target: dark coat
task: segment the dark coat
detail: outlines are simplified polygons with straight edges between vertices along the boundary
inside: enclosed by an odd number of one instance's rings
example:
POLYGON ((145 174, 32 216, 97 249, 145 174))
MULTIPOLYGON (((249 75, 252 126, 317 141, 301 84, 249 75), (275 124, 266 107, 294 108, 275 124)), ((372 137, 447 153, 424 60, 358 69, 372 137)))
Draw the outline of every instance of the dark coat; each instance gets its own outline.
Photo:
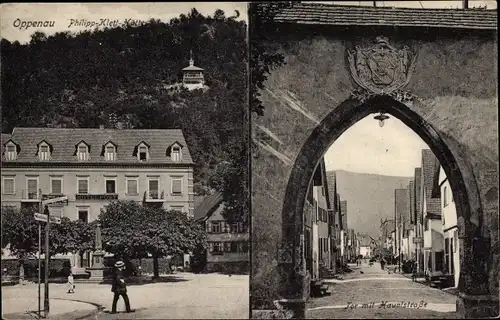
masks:
POLYGON ((122 271, 116 270, 115 276, 114 276, 112 284, 112 287, 111 291, 115 293, 126 293, 127 291, 124 274, 122 271))

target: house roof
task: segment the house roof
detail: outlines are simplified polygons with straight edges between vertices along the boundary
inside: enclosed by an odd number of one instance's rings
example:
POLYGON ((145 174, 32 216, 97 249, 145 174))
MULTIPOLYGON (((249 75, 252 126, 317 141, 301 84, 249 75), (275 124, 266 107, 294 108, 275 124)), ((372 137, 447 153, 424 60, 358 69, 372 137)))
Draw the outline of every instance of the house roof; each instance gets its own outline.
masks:
POLYGON ((440 168, 441 167, 437 159, 436 158, 437 163, 435 166, 434 177, 433 175, 433 180, 432 197, 435 198, 440 198, 441 196, 441 187, 439 182, 440 168))
POLYGON ((425 186, 426 212, 431 212, 439 214, 441 213, 441 205, 440 198, 432 198, 432 191, 434 184, 434 179, 436 170, 439 171, 439 163, 437 159, 430 149, 422 149, 422 178, 421 183, 424 188, 425 186))
MULTIPOLYGON (((15 127, 10 138, 21 147, 17 160, 8 162, 39 162, 37 151, 37 144, 44 140, 52 146, 51 163, 75 163, 79 162, 75 156, 76 145, 82 141, 90 146, 90 158, 89 163, 102 163, 107 162, 102 155, 103 146, 110 141, 116 145, 116 159, 114 163, 139 163, 135 152, 138 145, 144 141, 149 147, 149 159, 146 163, 161 164, 175 163, 166 155, 167 148, 177 141, 186 146, 185 138, 181 129, 108 129, 86 128, 29 128, 15 127)), ((183 158, 180 164, 192 164, 193 162, 188 147, 182 149, 183 158)))
POLYGON ((195 65, 190 65, 190 66, 183 68, 182 71, 203 71, 204 69, 194 66, 195 65))
POLYGON ((379 26, 422 27, 450 28, 461 29, 476 29, 497 30, 497 10, 473 9, 432 9, 410 8, 357 6, 338 5, 319 3, 298 3, 291 7, 284 9, 274 17, 274 21, 280 23, 290 23, 314 25, 359 26, 379 26))
POLYGON ((217 192, 204 198, 199 205, 195 208, 194 213, 194 217, 196 220, 200 220, 205 218, 209 216, 221 205, 223 200, 223 196, 221 192, 217 192))

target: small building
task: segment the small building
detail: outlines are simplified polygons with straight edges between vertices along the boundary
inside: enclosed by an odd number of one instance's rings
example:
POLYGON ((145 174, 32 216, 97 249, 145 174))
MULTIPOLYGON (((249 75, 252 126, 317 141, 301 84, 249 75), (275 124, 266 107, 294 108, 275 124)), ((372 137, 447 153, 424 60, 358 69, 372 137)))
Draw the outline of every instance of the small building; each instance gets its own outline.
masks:
POLYGON ((189 90, 203 89, 205 84, 204 75, 204 70, 201 68, 194 65, 193 54, 192 56, 192 50, 190 54, 189 66, 182 69, 183 79, 182 83, 185 88, 189 90))
POLYGON ((204 198, 201 202, 195 209, 194 217, 206 226, 208 248, 206 251, 206 264, 205 271, 210 272, 235 273, 245 273, 249 271, 249 233, 247 227, 243 222, 229 223, 222 214, 224 210, 223 198, 221 193, 217 192, 204 198))

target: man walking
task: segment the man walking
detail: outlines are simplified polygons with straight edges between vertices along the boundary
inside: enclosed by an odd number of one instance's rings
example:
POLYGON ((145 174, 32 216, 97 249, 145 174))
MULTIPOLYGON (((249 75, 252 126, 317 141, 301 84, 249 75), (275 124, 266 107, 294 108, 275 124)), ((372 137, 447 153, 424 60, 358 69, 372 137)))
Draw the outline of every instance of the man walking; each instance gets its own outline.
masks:
POLYGON ((127 290, 125 282, 125 277, 124 272, 125 268, 125 264, 123 261, 119 261, 114 264, 116 270, 112 285, 112 290, 111 290, 114 294, 111 314, 115 314, 118 300, 121 295, 125 303, 126 311, 128 313, 135 312, 135 310, 131 309, 129 299, 127 294, 127 290))

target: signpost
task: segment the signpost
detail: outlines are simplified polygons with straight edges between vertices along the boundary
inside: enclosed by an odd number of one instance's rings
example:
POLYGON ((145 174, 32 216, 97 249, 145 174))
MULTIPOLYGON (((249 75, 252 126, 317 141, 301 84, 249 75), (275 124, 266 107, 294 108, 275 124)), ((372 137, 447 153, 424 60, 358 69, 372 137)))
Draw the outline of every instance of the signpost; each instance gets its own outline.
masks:
MULTIPOLYGON (((41 296, 41 261, 40 257, 41 253, 41 224, 46 222, 45 231, 45 250, 44 289, 44 317, 47 318, 50 309, 49 304, 49 263, 50 259, 49 248, 49 237, 50 223, 61 224, 61 217, 54 217, 50 216, 50 212, 48 206, 48 204, 63 202, 67 203, 68 199, 65 195, 64 197, 61 197, 43 200, 40 201, 39 206, 40 212, 44 204, 44 209, 43 214, 38 213, 34 213, 34 219, 40 222, 39 226, 38 269, 38 314, 40 317, 41 309, 41 304, 40 300, 41 296)), ((39 194, 41 194, 41 190, 39 190, 39 194)))

